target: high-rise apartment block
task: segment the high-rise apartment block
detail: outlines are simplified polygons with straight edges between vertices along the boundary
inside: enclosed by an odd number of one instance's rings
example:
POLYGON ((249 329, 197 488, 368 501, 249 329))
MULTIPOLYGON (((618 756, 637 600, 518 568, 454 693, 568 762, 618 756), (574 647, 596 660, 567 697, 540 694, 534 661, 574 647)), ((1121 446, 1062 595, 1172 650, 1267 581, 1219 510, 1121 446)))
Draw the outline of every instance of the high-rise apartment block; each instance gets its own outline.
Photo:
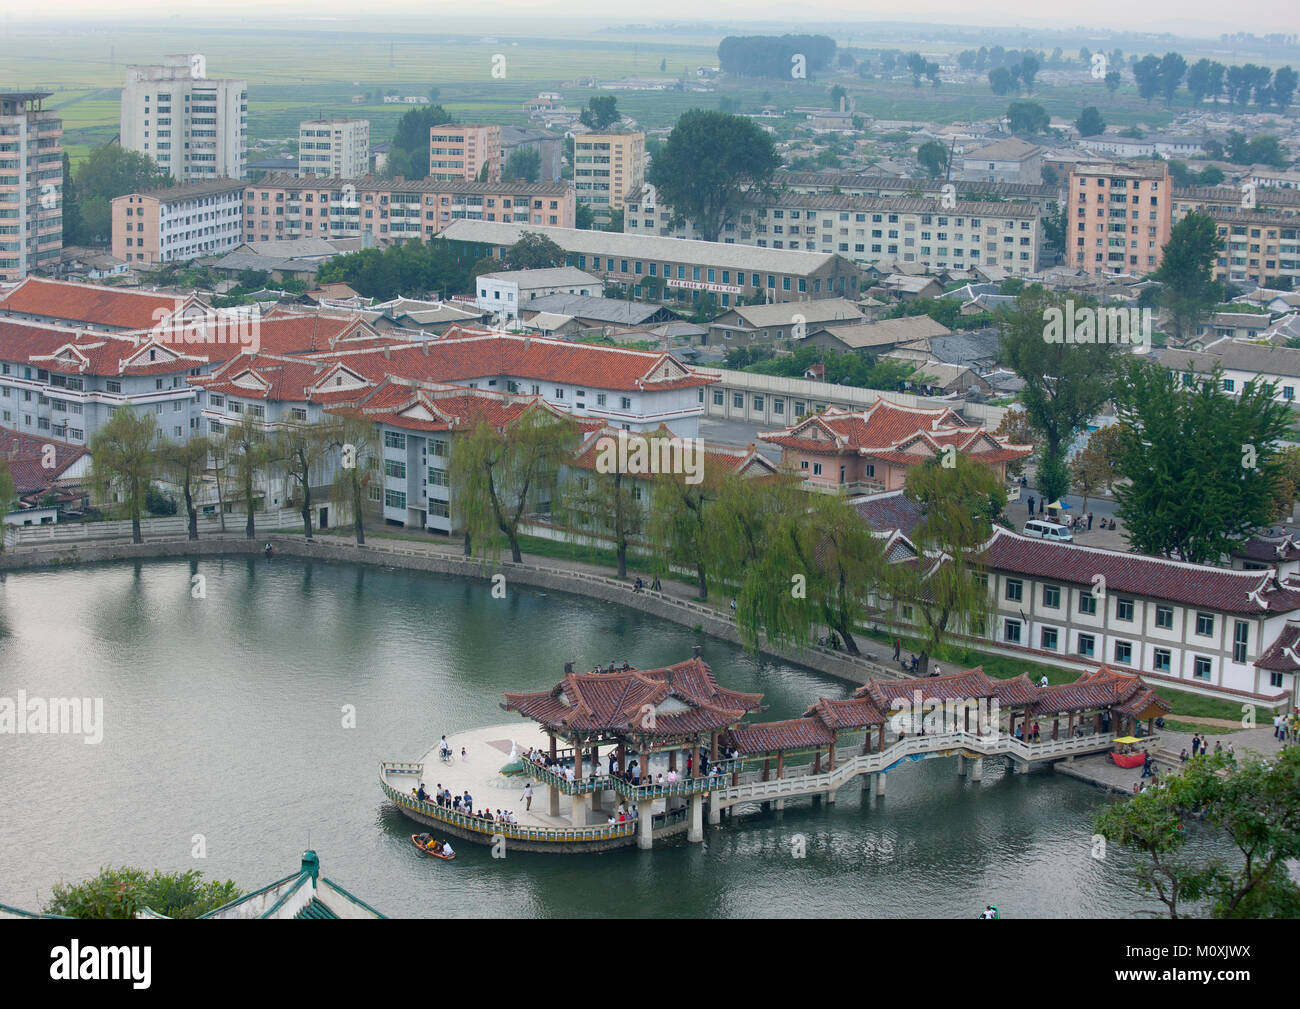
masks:
POLYGON ((1066 220, 1066 244, 1068 264, 1093 274, 1108 273, 1148 274, 1159 268, 1163 249, 1171 232, 1172 192, 1166 161, 1082 164, 1070 171, 1066 220))
POLYGON ((428 177, 436 181, 453 180, 478 181, 486 166, 486 173, 480 181, 497 182, 501 180, 502 158, 501 129, 498 125, 443 124, 432 127, 430 131, 430 153, 428 177))
POLYGON ((58 260, 62 247, 62 123, 54 111, 43 109, 43 101, 51 95, 45 92, 0 93, 0 281, 15 281, 58 260))
POLYGON ((597 209, 622 209, 628 196, 640 192, 644 183, 645 161, 645 133, 630 131, 589 132, 576 136, 574 144, 574 178, 579 202, 597 209))
POLYGON ((149 155, 178 182, 206 181, 221 178, 241 179, 246 177, 247 115, 247 81, 207 78, 205 58, 200 54, 166 56, 162 65, 128 67, 121 99, 121 143, 124 148, 149 155))
POLYGON ((348 119, 321 119, 299 123, 299 177, 317 176, 351 178, 360 177, 369 173, 369 146, 370 124, 368 120, 348 119))

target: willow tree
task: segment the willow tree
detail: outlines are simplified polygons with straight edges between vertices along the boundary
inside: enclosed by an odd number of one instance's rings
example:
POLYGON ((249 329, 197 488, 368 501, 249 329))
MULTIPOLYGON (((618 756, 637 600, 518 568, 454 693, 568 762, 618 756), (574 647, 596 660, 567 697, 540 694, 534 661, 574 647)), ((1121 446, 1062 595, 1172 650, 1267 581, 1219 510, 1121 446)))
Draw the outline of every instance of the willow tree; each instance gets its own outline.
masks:
POLYGON ((904 494, 921 509, 922 518, 910 537, 919 552, 916 560, 890 567, 887 592, 894 602, 919 611, 922 642, 921 672, 928 672, 929 661, 951 634, 971 633, 982 634, 990 611, 987 578, 980 556, 1004 510, 1007 496, 994 470, 962 454, 934 458, 908 472, 904 494))
POLYGON ((211 446, 208 437, 196 436, 184 442, 166 441, 159 447, 159 456, 163 471, 171 481, 182 489, 188 521, 188 540, 198 540, 198 513, 195 498, 195 492, 202 482, 206 471, 211 446))
POLYGON ((107 423, 100 428, 91 439, 89 447, 92 458, 91 483, 100 497, 116 501, 120 498, 123 509, 132 522, 132 543, 142 543, 141 522, 147 491, 158 461, 156 437, 157 427, 153 413, 139 414, 124 404, 115 410, 107 423))
POLYGON ((264 430, 250 414, 244 413, 238 423, 227 431, 227 445, 230 452, 233 472, 233 482, 246 509, 246 538, 253 539, 256 535, 254 515, 258 480, 270 466, 272 459, 264 430))
MULTIPOLYGON (((0 455, 0 522, 11 509, 16 499, 15 483, 5 458, 0 455)), ((0 553, 4 548, 3 536, 0 534, 0 553)))
POLYGON ((567 525, 571 528, 609 539, 613 544, 617 560, 617 577, 627 577, 627 557, 630 541, 641 532, 645 523, 646 509, 642 501, 644 484, 639 485, 636 477, 615 467, 611 472, 602 472, 598 469, 585 470, 569 483, 569 488, 564 496, 562 508, 567 525))
POLYGON ((659 474, 652 482, 647 520, 647 537, 652 547, 652 567, 657 575, 665 575, 672 566, 693 567, 696 572, 698 598, 704 602, 708 596, 710 568, 707 558, 709 550, 709 525, 713 509, 719 497, 724 476, 716 468, 709 465, 706 458, 699 482, 689 483, 685 474, 659 474))
POLYGON ((374 421, 357 412, 350 411, 339 414, 336 437, 339 459, 331 489, 331 499, 344 508, 352 510, 355 537, 358 545, 364 545, 365 537, 363 515, 370 485, 376 477, 380 457, 378 429, 374 421))
POLYGON ((278 429, 268 449, 276 462, 284 470, 287 481, 286 495, 291 496, 294 485, 301 491, 301 512, 306 540, 311 540, 313 536, 311 479, 319 478, 322 465, 338 442, 336 425, 332 422, 287 421, 278 429))
POLYGON ((467 434, 456 436, 447 475, 468 543, 482 557, 486 552, 496 556, 502 538, 509 543, 513 562, 522 563, 518 529, 531 504, 535 509, 541 500, 539 495, 551 487, 561 465, 568 461, 579 430, 573 420, 538 403, 530 406, 503 428, 481 421, 467 434))

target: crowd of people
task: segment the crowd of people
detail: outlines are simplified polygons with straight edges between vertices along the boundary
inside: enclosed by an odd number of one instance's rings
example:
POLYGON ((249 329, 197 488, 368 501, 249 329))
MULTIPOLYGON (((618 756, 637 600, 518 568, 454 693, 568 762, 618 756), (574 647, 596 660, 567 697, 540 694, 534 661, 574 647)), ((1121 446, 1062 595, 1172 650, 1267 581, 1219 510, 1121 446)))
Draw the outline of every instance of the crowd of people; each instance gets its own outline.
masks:
MULTIPOLYGON (((583 762, 589 769, 588 779, 604 776, 618 779, 633 787, 652 785, 660 787, 696 777, 692 756, 687 754, 685 772, 679 777, 678 770, 670 768, 666 773, 660 772, 652 777, 648 774, 642 777, 639 759, 630 759, 626 768, 621 767, 616 752, 611 751, 608 756, 608 770, 601 776, 596 763, 589 761, 583 762)), ((556 758, 540 748, 530 748, 525 750, 523 758, 537 766, 546 768, 568 782, 577 780, 572 760, 556 758)), ((710 761, 707 751, 701 751, 699 775, 712 777, 721 773, 717 764, 710 761)), ((739 756, 739 750, 723 748, 721 752, 722 759, 733 759, 739 756)))
POLYGON ((411 791, 418 800, 432 802, 436 805, 480 820, 510 824, 518 824, 517 816, 512 810, 483 808, 475 810, 471 793, 467 790, 461 795, 454 795, 439 783, 432 794, 427 791, 422 781, 418 788, 411 791))

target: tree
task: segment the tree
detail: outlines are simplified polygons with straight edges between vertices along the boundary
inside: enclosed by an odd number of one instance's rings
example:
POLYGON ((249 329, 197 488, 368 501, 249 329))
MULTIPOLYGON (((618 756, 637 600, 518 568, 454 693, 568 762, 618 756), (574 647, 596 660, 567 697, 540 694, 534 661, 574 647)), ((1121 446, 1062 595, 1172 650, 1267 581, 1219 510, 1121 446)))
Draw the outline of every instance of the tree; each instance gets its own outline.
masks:
POLYGON ((301 512, 306 540, 313 539, 312 486, 313 477, 320 481, 323 464, 333 448, 338 444, 336 425, 329 422, 313 422, 290 420, 282 422, 270 447, 271 456, 285 472, 287 480, 286 499, 290 500, 295 496, 294 485, 301 493, 301 512))
POLYGON ((166 187, 174 184, 171 176, 160 168, 149 156, 110 143, 94 148, 77 170, 75 183, 72 187, 73 199, 79 210, 82 226, 77 236, 77 240, 90 244, 106 243, 112 239, 111 201, 118 196, 166 187))
POLYGON ((1110 70, 1105 74, 1104 83, 1108 91, 1113 98, 1121 84, 1122 79, 1121 74, 1118 70, 1110 70))
POLYGON ((1050 116, 1044 108, 1036 102, 1024 101, 1017 101, 1010 104, 1007 114, 1010 130, 1014 133, 1022 133, 1033 134, 1045 132, 1050 124, 1050 116))
POLYGON ((830 99, 832 110, 838 110, 843 107, 847 98, 847 90, 841 85, 837 84, 830 89, 830 99))
POLYGON ((435 104, 407 111, 399 120, 392 139, 389 154, 385 164, 385 172, 389 177, 401 176, 414 179, 421 179, 429 176, 430 131, 434 126, 447 125, 456 122, 442 106, 435 104))
POLYGON ((188 521, 188 540, 198 540, 198 512, 194 494, 202 482, 206 470, 210 448, 209 439, 203 436, 193 436, 186 442, 166 441, 159 447, 159 460, 168 479, 182 490, 188 521))
POLYGON ((989 71, 988 78, 991 89, 995 95, 1003 96, 1011 93, 1018 88, 1015 79, 1006 67, 999 66, 989 71))
POLYGON ((559 415, 540 403, 529 406, 508 425, 499 429, 483 420, 468 433, 458 434, 447 473, 469 548, 481 556, 497 556, 502 537, 508 542, 514 563, 523 562, 518 529, 529 505, 536 505, 538 494, 549 489, 561 465, 566 464, 577 434, 576 424, 566 415, 559 415))
POLYGON ((1101 452, 1093 449, 1091 442, 1075 456, 1070 465, 1071 488, 1083 498, 1082 508, 1086 511, 1089 498, 1095 496, 1102 488, 1113 485, 1116 474, 1114 462, 1101 452))
POLYGON ((1187 71, 1187 62, 1178 52, 1168 52, 1161 60, 1158 68, 1159 88, 1167 103, 1172 103, 1174 94, 1187 71))
POLYGON ((1200 105, 1206 96, 1210 93, 1212 61, 1203 57, 1190 67, 1187 73, 1187 87, 1195 104, 1200 105))
POLYGON ((1023 57, 1019 66, 1019 77, 1025 87, 1026 93, 1032 93, 1035 78, 1040 66, 1039 61, 1032 56, 1027 55, 1023 57))
MULTIPOLYGON (((14 506, 17 501, 15 483, 6 459, 0 455, 0 523, 4 517, 14 506)), ((0 534, 0 554, 4 549, 4 537, 0 534)))
POLYGON ((1083 109, 1075 124, 1081 136, 1088 137, 1102 134, 1105 129, 1105 123, 1096 107, 1090 106, 1083 109))
POLYGON ((1141 98, 1148 101, 1158 93, 1161 84, 1160 71, 1161 60, 1153 55, 1147 55, 1133 65, 1132 72, 1141 98))
POLYGON ((84 225, 78 200, 69 155, 65 149, 62 158, 62 212, 63 242, 64 246, 72 246, 82 244, 84 240, 84 225))
POLYGON ((709 587, 708 536, 714 506, 719 496, 723 475, 705 463, 700 481, 693 483, 687 481, 685 474, 661 474, 653 481, 646 525, 649 540, 658 547, 651 556, 656 574, 667 574, 670 566, 675 565, 694 568, 696 572, 698 599, 707 600, 709 587))
POLYGON ((1163 286, 1165 304, 1170 313, 1174 339, 1181 342, 1195 334, 1197 326, 1223 298, 1222 283, 1213 279, 1212 273, 1217 256, 1224 249, 1224 242, 1217 232, 1217 224, 1212 216, 1202 213, 1189 213, 1172 228, 1169 240, 1163 248, 1161 266, 1151 278, 1163 286))
POLYGON ((621 116, 617 109, 617 101, 615 96, 609 95, 590 98, 587 106, 580 114, 580 122, 591 130, 596 131, 602 131, 620 122, 621 116))
POLYGON ((575 206, 575 228, 583 230, 593 230, 595 225, 595 220, 593 212, 589 204, 578 202, 575 206))
POLYGON ((905 65, 907 70, 913 74, 913 87, 919 87, 920 83, 920 78, 924 75, 926 67, 926 60, 917 52, 913 52, 907 56, 905 65))
POLYGON ((1118 351, 1114 344, 1091 344, 1051 343, 1045 337, 1045 324, 1052 310, 1062 311, 1067 300, 1034 284, 1019 295, 1014 311, 1003 312, 999 320, 999 360, 1026 382, 1019 399, 1031 422, 1045 435, 1047 455, 1040 463, 1040 490, 1043 464, 1063 467, 1064 449, 1110 397, 1118 351))
POLYGON ((949 152, 947 147, 939 141, 932 140, 924 143, 917 149, 917 161, 927 172, 932 179, 944 174, 947 169, 949 152))
MULTIPOLYGON (((1037 453, 1042 437, 1041 432, 1032 424, 1026 411, 1022 409, 1007 409, 993 435, 999 439, 1006 439, 1010 444, 1032 446, 1037 453)), ((1032 452, 1029 457, 1012 461, 1007 464, 1007 476, 1018 477, 1024 472, 1025 464, 1034 457, 1032 452)))
POLYGON ((354 410, 345 410, 338 415, 334 444, 340 453, 331 489, 331 498, 341 509, 351 511, 356 544, 365 545, 364 512, 370 486, 377 478, 382 461, 377 428, 373 420, 354 410))
POLYGON ((93 435, 89 446, 92 459, 91 482, 99 497, 113 501, 120 500, 123 510, 132 523, 132 543, 142 543, 141 520, 151 479, 157 462, 156 443, 157 428, 153 413, 137 414, 130 406, 122 405, 115 410, 107 422, 93 435))
POLYGON ((1211 918, 1293 918, 1300 914, 1300 889, 1287 872, 1287 862, 1300 854, 1300 748, 1292 746, 1265 760, 1252 753, 1233 757, 1225 753, 1199 756, 1183 766, 1182 774, 1168 778, 1163 787, 1105 807, 1096 815, 1096 831, 1132 854, 1129 870, 1140 889, 1155 895, 1165 906, 1171 919, 1191 916, 1183 909, 1188 902, 1206 902, 1211 918), (1212 826, 1237 850, 1231 862, 1203 846, 1189 847, 1186 827, 1194 815, 1212 826))
POLYGON ((1131 547, 1145 553, 1155 553, 1197 563, 1215 563, 1256 530, 1272 523, 1275 514, 1277 482, 1286 475, 1276 442, 1291 437, 1289 406, 1274 399, 1274 387, 1252 380, 1236 395, 1225 392, 1218 372, 1206 380, 1179 374, 1146 359, 1130 359, 1122 370, 1115 390, 1116 413, 1123 423, 1116 466, 1127 482, 1116 485, 1115 494, 1131 547))
POLYGON ((674 225, 684 219, 691 221, 704 240, 716 242, 724 227, 735 219, 742 206, 765 190, 780 162, 771 137, 749 118, 696 109, 686 112, 678 120, 660 154, 651 167, 649 181, 656 186, 661 200, 674 208, 674 225))
POLYGON ((1300 77, 1289 65, 1275 70, 1273 78, 1273 96, 1279 110, 1285 112, 1291 103, 1300 77))
POLYGON ((258 479, 271 464, 272 458, 264 431, 249 413, 244 413, 237 424, 227 430, 227 445, 232 459, 233 480, 246 509, 246 538, 250 540, 256 537, 255 520, 256 492, 258 479))
POLYGON ((61 882, 54 884, 50 901, 43 908, 43 913, 83 920, 110 919, 131 919, 146 908, 173 919, 195 919, 240 897, 243 893, 232 880, 204 882, 202 871, 192 869, 182 873, 146 872, 140 869, 125 867, 118 869, 102 868, 97 876, 76 884, 61 882))
POLYGON ((502 176, 504 180, 520 180, 536 184, 540 175, 540 168, 541 162, 539 150, 534 147, 519 147, 512 151, 506 161, 502 176))
POLYGON ((921 673, 928 672, 930 658, 940 650, 950 633, 983 633, 989 611, 989 592, 979 553, 1005 509, 1006 494, 994 470, 959 453, 946 458, 935 458, 909 470, 903 494, 919 505, 923 516, 910 537, 920 553, 916 560, 889 566, 887 592, 894 602, 909 605, 920 614, 921 673))
POLYGON ((563 266, 565 262, 565 252, 551 239, 539 233, 524 231, 516 242, 506 250, 503 261, 508 270, 542 269, 563 266))

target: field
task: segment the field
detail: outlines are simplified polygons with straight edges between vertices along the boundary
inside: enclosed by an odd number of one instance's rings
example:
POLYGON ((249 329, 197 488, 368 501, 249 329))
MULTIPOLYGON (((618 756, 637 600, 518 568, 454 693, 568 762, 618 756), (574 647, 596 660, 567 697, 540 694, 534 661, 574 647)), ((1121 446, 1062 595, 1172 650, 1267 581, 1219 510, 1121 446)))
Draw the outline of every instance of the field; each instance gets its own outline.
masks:
MULTIPOLYGON (((322 21, 315 26, 253 29, 231 24, 188 33, 165 23, 152 29, 90 24, 30 26, 0 36, 0 87, 49 89, 65 124, 65 144, 74 161, 117 134, 119 90, 128 64, 154 62, 166 53, 204 52, 210 75, 249 80, 249 156, 258 157, 258 144, 295 138, 298 121, 320 115, 370 118, 372 140, 389 138, 405 107, 370 102, 375 89, 424 96, 437 89, 437 101, 461 120, 525 124, 521 104, 543 90, 558 90, 569 107, 580 107, 591 95, 611 92, 574 86, 575 78, 671 77, 697 84, 696 67, 716 64, 716 46, 722 31, 675 35, 625 31, 599 32, 577 25, 566 38, 563 23, 546 22, 526 35, 527 21, 515 21, 516 33, 492 36, 375 30, 369 22, 355 29, 322 21)), ((616 91, 620 109, 647 129, 668 128, 683 111, 693 107, 717 108, 725 97, 747 113, 769 103, 780 108, 829 104, 826 93, 835 82, 845 85, 859 112, 876 118, 942 122, 987 119, 1004 113, 1012 98, 995 96, 981 80, 913 87, 910 78, 866 80, 848 73, 809 81, 727 80, 709 92, 616 91)), ((1128 84, 1113 98, 1081 68, 1067 79, 1042 80, 1032 97, 1053 115, 1073 119, 1085 105, 1097 105, 1108 123, 1161 128, 1173 115, 1162 104, 1141 102, 1128 84)), ((908 46, 908 39, 868 39, 859 25, 856 37, 839 37, 840 44, 908 46)), ((929 53, 963 47, 930 39, 915 44, 929 53)))

